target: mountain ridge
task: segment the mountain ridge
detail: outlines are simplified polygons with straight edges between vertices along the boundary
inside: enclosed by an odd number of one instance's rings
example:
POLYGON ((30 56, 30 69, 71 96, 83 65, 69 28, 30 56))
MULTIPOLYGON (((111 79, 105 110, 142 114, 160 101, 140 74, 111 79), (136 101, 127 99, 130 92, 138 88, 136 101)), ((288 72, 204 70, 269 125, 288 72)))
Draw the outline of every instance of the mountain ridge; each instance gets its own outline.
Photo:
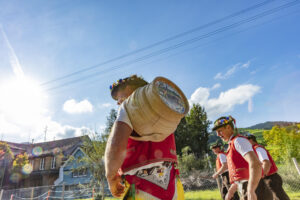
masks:
POLYGON ((290 126, 295 124, 300 123, 300 122, 296 122, 280 121, 267 121, 263 123, 260 123, 253 125, 249 127, 243 128, 244 129, 256 129, 271 130, 273 126, 277 125, 278 126, 290 126))

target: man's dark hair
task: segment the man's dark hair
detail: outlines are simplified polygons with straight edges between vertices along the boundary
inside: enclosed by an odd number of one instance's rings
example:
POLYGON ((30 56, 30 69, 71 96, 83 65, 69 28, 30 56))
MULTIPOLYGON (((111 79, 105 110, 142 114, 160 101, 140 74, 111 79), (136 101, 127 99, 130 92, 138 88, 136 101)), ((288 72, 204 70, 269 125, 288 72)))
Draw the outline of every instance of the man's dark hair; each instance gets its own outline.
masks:
POLYGON ((143 77, 139 77, 136 75, 132 75, 132 76, 122 79, 120 79, 110 87, 111 91, 111 95, 116 101, 116 95, 118 91, 123 90, 128 86, 132 88, 131 89, 135 90, 140 87, 142 87, 148 84, 149 83, 142 78, 143 77))
POLYGON ((250 139, 257 143, 257 141, 255 136, 251 134, 248 134, 247 137, 250 141, 250 139))

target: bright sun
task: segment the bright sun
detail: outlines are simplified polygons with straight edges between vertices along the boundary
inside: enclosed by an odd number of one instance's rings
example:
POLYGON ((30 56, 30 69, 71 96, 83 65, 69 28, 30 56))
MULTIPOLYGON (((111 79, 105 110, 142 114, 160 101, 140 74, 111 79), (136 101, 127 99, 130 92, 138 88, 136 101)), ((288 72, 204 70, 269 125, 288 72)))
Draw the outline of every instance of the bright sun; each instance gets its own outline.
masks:
POLYGON ((14 121, 19 124, 28 125, 36 123, 39 119, 41 115, 43 115, 46 111, 45 107, 46 103, 46 95, 42 91, 38 83, 31 79, 22 76, 5 82, 0 85, 0 92, 1 96, 0 101, 0 111, 8 118, 12 121, 14 121))

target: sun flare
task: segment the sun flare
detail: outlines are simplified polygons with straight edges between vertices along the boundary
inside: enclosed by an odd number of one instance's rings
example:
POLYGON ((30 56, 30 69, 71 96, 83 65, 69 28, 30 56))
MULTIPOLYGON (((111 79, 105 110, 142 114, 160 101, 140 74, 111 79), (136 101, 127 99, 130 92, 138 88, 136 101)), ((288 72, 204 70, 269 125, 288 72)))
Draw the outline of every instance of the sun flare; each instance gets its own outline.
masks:
POLYGON ((31 79, 24 76, 3 82, 0 86, 0 92, 1 96, 0 101, 0 111, 6 115, 7 117, 20 124, 29 125, 35 123, 39 120, 40 116, 44 114, 46 111, 45 107, 47 98, 44 92, 40 88, 38 83, 31 79))

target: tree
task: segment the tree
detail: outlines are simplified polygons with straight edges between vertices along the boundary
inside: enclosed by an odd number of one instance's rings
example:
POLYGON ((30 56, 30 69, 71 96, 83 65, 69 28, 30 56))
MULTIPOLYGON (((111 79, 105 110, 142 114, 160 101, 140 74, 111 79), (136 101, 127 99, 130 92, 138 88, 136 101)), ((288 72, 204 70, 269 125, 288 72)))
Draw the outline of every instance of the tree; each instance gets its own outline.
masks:
POLYGON ((18 154, 15 159, 14 158, 12 170, 17 171, 21 171, 24 165, 29 164, 28 156, 27 153, 20 153, 22 154, 18 154))
POLYGON ((117 111, 115 109, 111 109, 109 116, 107 118, 106 127, 104 133, 108 135, 111 131, 113 125, 117 117, 117 111))
POLYGON ((212 122, 208 120, 207 115, 203 107, 202 107, 198 104, 193 104, 193 105, 190 111, 186 116, 185 119, 182 119, 175 133, 176 144, 178 149, 176 150, 180 153, 183 147, 189 146, 191 150, 191 151, 196 157, 197 158, 203 158, 204 154, 208 152, 208 139, 209 135, 208 130, 209 126, 212 122))
POLYGON ((81 163, 80 167, 73 170, 89 169, 92 174, 92 179, 87 187, 92 188, 90 187, 100 188, 100 192, 96 192, 96 199, 104 199, 104 189, 106 184, 105 182, 106 178, 105 176, 104 157, 105 149, 109 133, 110 133, 117 116, 117 113, 115 109, 111 109, 111 110, 107 118, 106 127, 103 133, 94 132, 90 138, 85 138, 82 149, 88 155, 76 161, 81 163))
POLYGON ((21 153, 15 156, 15 158, 13 161, 12 166, 10 170, 10 174, 12 174, 10 180, 15 184, 19 185, 20 181, 21 181, 26 178, 28 178, 32 170, 32 166, 31 168, 27 168, 31 165, 29 165, 29 161, 27 153, 25 152, 26 153, 21 153))
POLYGON ((0 140, 0 158, 2 158, 11 160, 15 157, 14 156, 9 146, 6 142, 1 142, 0 140))
POLYGON ((197 160, 194 154, 195 153, 191 153, 191 150, 189 146, 187 146, 182 149, 182 153, 181 156, 178 157, 178 160, 180 172, 182 174, 188 174, 191 170, 200 169, 202 163, 197 160))
POLYGON ((1 180, 0 184, 0 188, 2 188, 3 182, 5 178, 4 178, 8 168, 8 166, 12 161, 14 158, 14 156, 9 146, 6 142, 0 142, 0 165, 3 165, 1 166, 0 175, 0 180, 1 180))
POLYGON ((186 147, 187 147, 189 143, 188 131, 187 124, 185 116, 184 118, 182 118, 176 130, 174 135, 175 135, 176 146, 176 150, 177 154, 181 156, 183 152, 182 150, 186 147))
POLYGON ((300 159, 300 150, 299 152, 300 146, 300 126, 298 125, 292 125, 294 126, 290 126, 284 127, 274 126, 271 130, 263 132, 263 136, 267 144, 267 147, 274 160, 278 162, 287 161, 291 159, 293 157, 297 159, 300 159))
POLYGON ((96 193, 96 194, 100 199, 104 199, 105 177, 105 170, 103 158, 104 156, 105 148, 107 140, 101 136, 103 135, 96 132, 92 135, 92 139, 89 138, 85 138, 82 149, 86 153, 87 157, 83 157, 77 161, 81 163, 81 167, 73 170, 89 169, 92 175, 92 179, 87 187, 92 188, 92 187, 96 188, 100 187, 100 193, 96 193))

